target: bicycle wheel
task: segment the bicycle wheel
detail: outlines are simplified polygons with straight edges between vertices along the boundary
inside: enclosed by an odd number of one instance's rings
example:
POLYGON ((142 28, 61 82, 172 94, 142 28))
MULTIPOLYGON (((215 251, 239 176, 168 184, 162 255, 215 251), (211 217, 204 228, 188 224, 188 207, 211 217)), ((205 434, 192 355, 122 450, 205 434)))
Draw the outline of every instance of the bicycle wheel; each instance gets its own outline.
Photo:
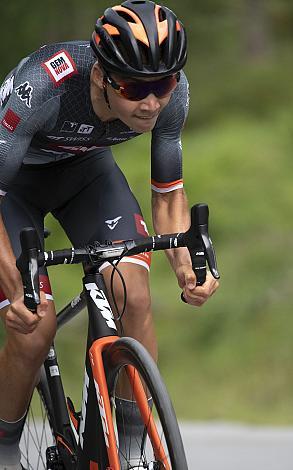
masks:
POLYGON ((28 470, 43 470, 47 468, 46 461, 46 451, 48 447, 55 445, 55 439, 52 431, 54 421, 52 411, 50 395, 44 369, 42 366, 40 381, 36 388, 31 401, 24 426, 20 443, 20 448, 22 457, 21 462, 24 468, 28 470))
MULTIPOLYGON (((132 390, 131 399, 128 403, 127 417, 129 414, 129 404, 139 411, 141 419, 145 426, 145 431, 141 439, 137 440, 137 433, 133 438, 133 442, 129 436, 129 426, 127 442, 131 442, 131 451, 118 445, 118 449, 122 470, 136 468, 158 470, 187 470, 188 468, 182 441, 175 413, 165 386, 156 365, 150 355, 140 343, 131 338, 120 338, 108 350, 106 359, 108 364, 107 381, 112 404, 117 397, 117 390, 120 374, 127 374, 132 390), (132 459, 133 447, 136 447, 135 454, 135 463, 132 459), (152 396, 152 406, 149 406, 149 396, 152 396)), ((116 421, 115 408, 113 405, 113 421, 116 421)), ((120 437, 121 435, 121 423, 120 425, 120 437)))

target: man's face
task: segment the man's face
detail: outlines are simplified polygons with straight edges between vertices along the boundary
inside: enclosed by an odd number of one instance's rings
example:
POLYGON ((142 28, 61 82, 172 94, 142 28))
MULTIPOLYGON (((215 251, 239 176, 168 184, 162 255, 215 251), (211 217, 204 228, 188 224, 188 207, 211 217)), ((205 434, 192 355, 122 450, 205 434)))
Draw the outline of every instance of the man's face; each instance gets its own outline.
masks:
MULTIPOLYGON (((136 132, 141 133, 151 131, 154 127, 160 113, 167 105, 171 97, 172 92, 161 98, 156 97, 155 94, 151 93, 147 96, 139 101, 132 101, 123 97, 121 94, 117 93, 115 89, 107 82, 107 89, 108 97, 111 109, 114 113, 116 118, 119 119, 136 132)), ((126 82, 131 82, 131 80, 127 80, 116 75, 111 75, 111 77, 118 85, 122 85, 126 82)))

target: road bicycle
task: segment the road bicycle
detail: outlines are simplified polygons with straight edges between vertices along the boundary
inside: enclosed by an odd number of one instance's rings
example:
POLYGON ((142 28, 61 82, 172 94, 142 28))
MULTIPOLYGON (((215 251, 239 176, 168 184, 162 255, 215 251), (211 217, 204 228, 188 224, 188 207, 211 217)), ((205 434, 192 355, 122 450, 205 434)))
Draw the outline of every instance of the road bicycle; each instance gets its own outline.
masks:
MULTIPOLYGON (((21 442, 22 464, 26 469, 69 470, 121 470, 133 468, 159 470, 186 470, 188 466, 177 421, 173 407, 156 365, 146 350, 136 339, 118 336, 117 325, 108 298, 102 273, 98 271, 105 260, 113 264, 113 272, 119 272, 117 265, 123 256, 186 246, 189 250, 198 284, 204 284, 206 273, 206 260, 213 276, 219 278, 214 249, 208 233, 208 205, 198 204, 191 209, 191 227, 186 233, 151 236, 146 238, 116 242, 95 243, 90 246, 45 252, 40 251, 36 231, 32 228, 25 228, 20 235, 22 252, 16 263, 23 279, 25 305, 34 312, 40 301, 38 267, 44 265, 48 266, 62 264, 86 263, 82 292, 69 303, 57 316, 58 329, 69 321, 86 307, 88 312, 88 332, 85 363, 85 371, 81 411, 76 412, 70 398, 65 397, 55 348, 52 346, 40 372, 40 379, 35 392, 39 397, 41 412, 34 418, 33 411, 36 399, 32 399, 25 423, 21 442), (130 446, 131 452, 136 445, 140 460, 133 466, 129 448, 120 448, 116 417, 117 389, 121 373, 128 377, 131 397, 127 404, 139 413, 144 432, 139 440, 136 436, 130 446)), ((124 418, 130 421, 122 424, 132 427, 129 409, 124 418)), ((126 298, 123 311, 118 314, 120 322, 125 308, 126 298)))

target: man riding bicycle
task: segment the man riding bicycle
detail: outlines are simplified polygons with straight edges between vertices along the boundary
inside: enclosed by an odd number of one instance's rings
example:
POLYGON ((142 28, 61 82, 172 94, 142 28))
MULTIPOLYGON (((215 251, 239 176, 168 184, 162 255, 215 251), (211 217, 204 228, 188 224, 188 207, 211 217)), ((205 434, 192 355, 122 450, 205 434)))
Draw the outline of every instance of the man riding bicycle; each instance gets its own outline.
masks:
MULTIPOLYGON (((23 287, 14 261, 20 252, 19 233, 24 226, 35 226, 43 247, 44 217, 50 212, 58 220, 75 247, 97 240, 116 240, 137 238, 148 233, 139 206, 111 152, 111 146, 147 132, 152 132, 151 164, 153 225, 156 233, 182 232, 188 229, 190 222, 187 199, 183 188, 181 134, 188 110, 188 83, 182 69, 186 61, 186 34, 183 26, 172 11, 151 1, 128 0, 118 6, 108 8, 97 22, 91 41, 76 41, 47 45, 23 59, 6 78, 0 90, 0 184, 1 204, 0 233, 0 310, 7 334, 6 341, 0 352, 0 469, 20 469, 19 441, 27 409, 40 367, 46 356, 56 331, 56 315, 47 271, 40 273, 41 302, 35 315, 23 305, 23 287)), ((139 339, 156 360, 157 348, 152 318, 149 285, 150 255, 123 258, 120 268, 127 287, 127 303, 123 323, 124 334, 139 339)), ((216 291, 218 283, 209 273, 203 286, 197 286, 188 251, 183 248, 166 253, 188 304, 200 306, 216 291)), ((118 305, 123 304, 124 289, 117 276, 114 288, 118 305)), ((108 291, 112 267, 105 263, 103 267, 108 291)), ((134 164, 139 164, 139 156, 134 154, 134 164)))

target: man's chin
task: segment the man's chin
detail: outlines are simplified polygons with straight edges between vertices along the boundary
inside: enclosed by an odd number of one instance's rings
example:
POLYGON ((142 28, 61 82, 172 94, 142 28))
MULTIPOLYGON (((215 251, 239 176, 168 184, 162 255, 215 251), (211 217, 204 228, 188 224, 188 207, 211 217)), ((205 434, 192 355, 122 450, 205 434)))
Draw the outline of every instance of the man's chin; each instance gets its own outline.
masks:
POLYGON ((145 119, 137 118, 133 119, 130 125, 131 128, 136 132, 141 133, 148 132, 152 131, 155 126, 157 120, 157 116, 155 119, 145 119))

